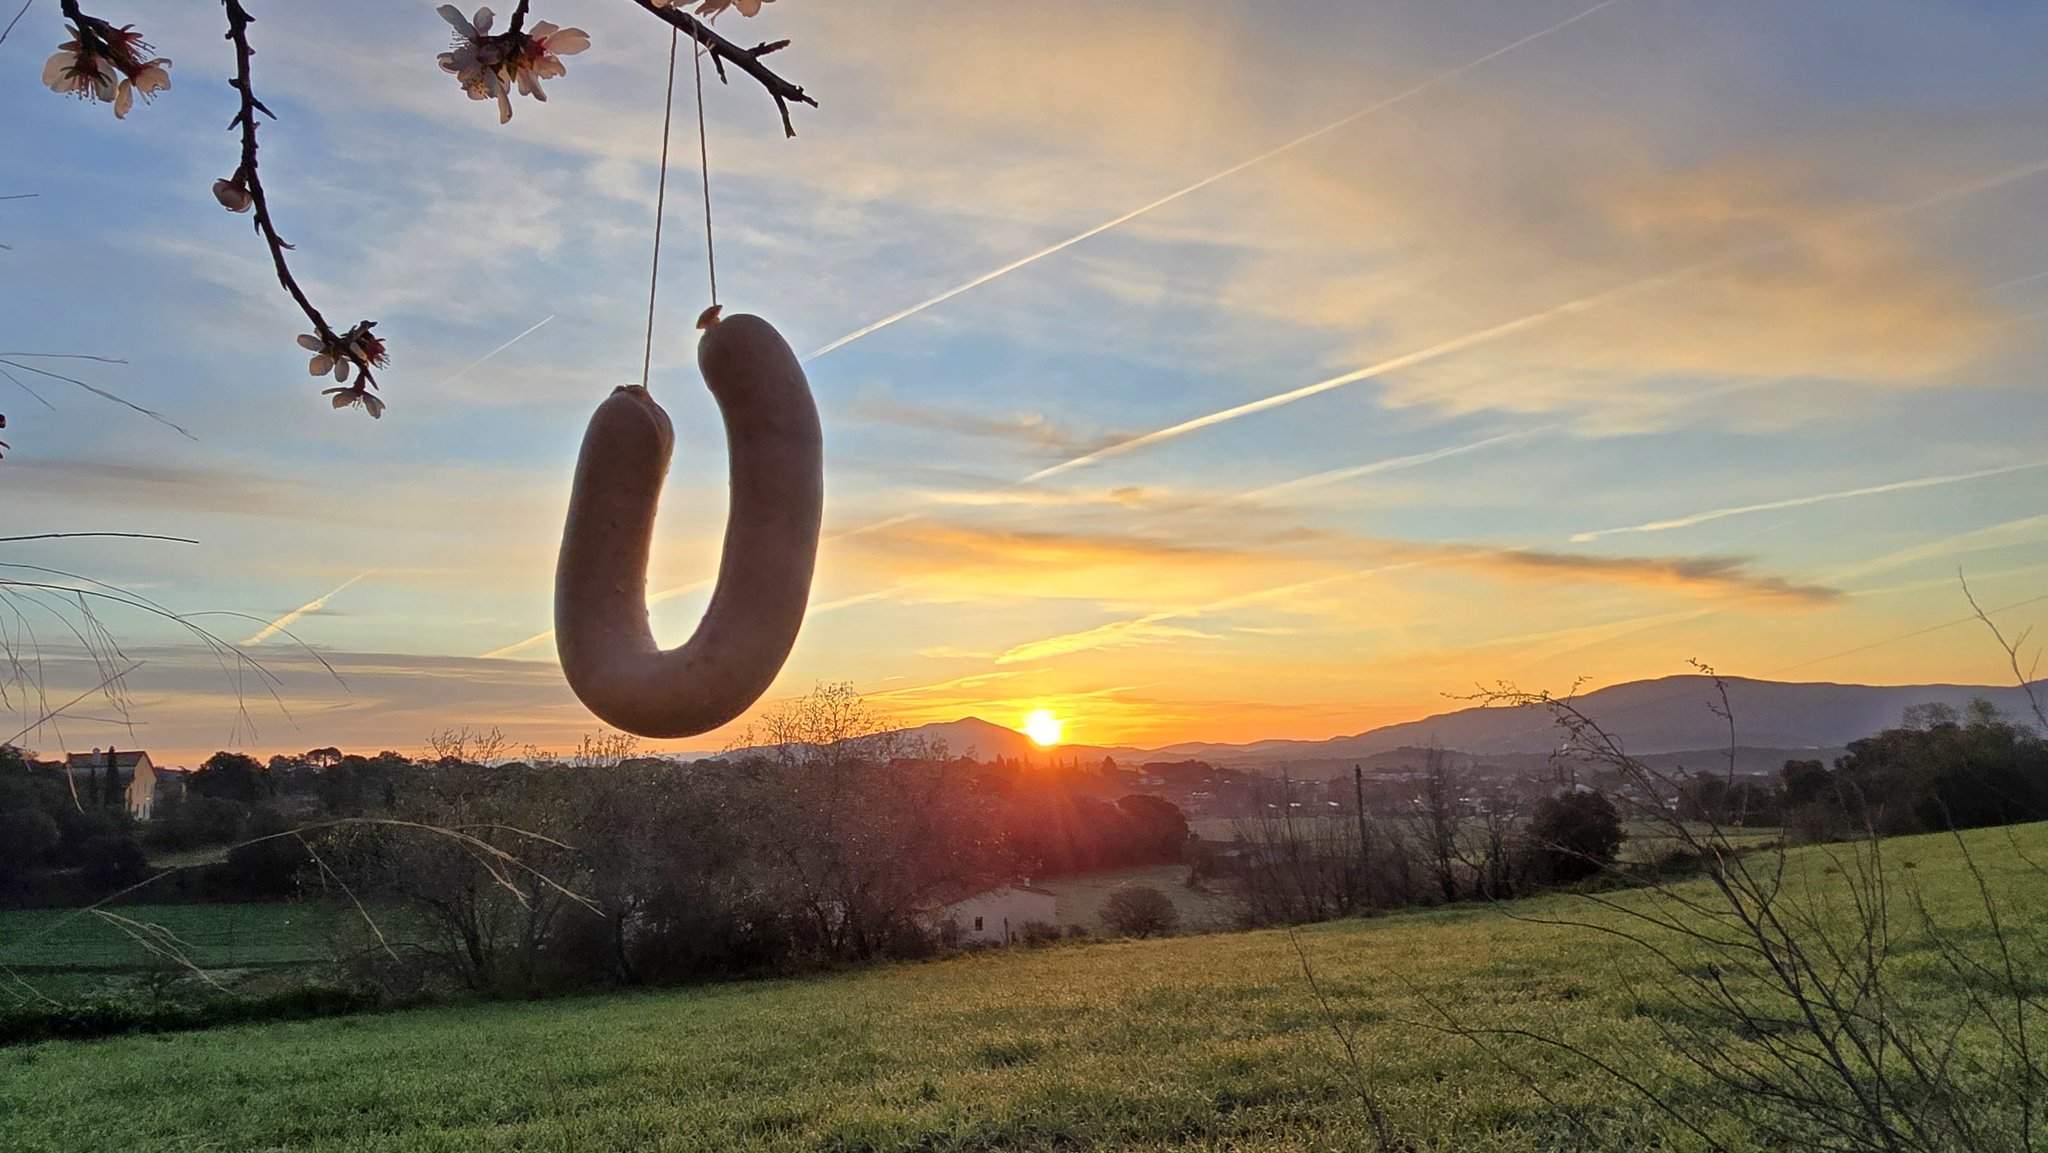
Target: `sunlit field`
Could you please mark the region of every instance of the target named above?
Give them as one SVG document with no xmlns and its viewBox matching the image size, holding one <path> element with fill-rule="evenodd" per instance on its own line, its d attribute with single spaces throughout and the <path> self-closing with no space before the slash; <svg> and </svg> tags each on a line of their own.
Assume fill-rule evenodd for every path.
<svg viewBox="0 0 2048 1153">
<path fill-rule="evenodd" d="M 89 1043 L 49 1043 L 0 1052 L 0 1147 L 24 1153 L 85 1149 L 545 1150 L 865 1150 L 1043 1148 L 1312 1150 L 1370 1148 L 1359 1091 L 1365 1085 L 1415 1146 L 1463 1149 L 1702 1147 L 1702 1140 L 1577 1058 L 1528 1039 L 1490 1038 L 1486 1050 L 1438 1028 L 1448 1020 L 1564 1040 L 1625 1067 L 1679 1111 L 1706 1100 L 1711 1087 L 1659 1044 L 1660 999 L 1640 951 L 1613 936 L 1527 917 L 1618 918 L 1575 896 L 1553 896 L 1507 908 L 1466 907 L 1276 931 L 1002 951 L 833 977 L 531 1003 L 486 1005 Z M 1916 889 L 1951 928 L 1971 925 L 1976 885 L 1949 837 L 1887 841 L 1884 854 L 1900 898 Z M 2008 921 L 2038 929 L 2042 885 L 2020 856 L 2048 856 L 2048 825 L 1972 832 L 1967 840 Z M 1902 916 L 1895 945 L 1916 1011 L 1944 1007 L 1963 994 L 1918 965 L 1923 953 Z M 1842 877 L 1821 850 L 1793 854 L 1791 884 L 1841 888 Z M 1359 1064 L 1347 1061 L 1332 1029 L 1354 1032 Z M 1319 1003 L 1304 976 L 1304 956 L 1328 1004 Z M 1714 1137 L 1742 1147 L 1744 1135 L 1722 1129 Z"/>
</svg>

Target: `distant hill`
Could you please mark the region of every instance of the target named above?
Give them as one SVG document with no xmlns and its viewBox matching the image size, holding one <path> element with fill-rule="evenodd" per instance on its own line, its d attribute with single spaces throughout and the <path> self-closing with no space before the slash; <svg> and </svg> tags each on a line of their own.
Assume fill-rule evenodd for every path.
<svg viewBox="0 0 2048 1153">
<path fill-rule="evenodd" d="M 997 757 L 1044 760 L 1056 755 L 1060 761 L 1078 760 L 1082 763 L 1098 762 L 1105 756 L 1112 757 L 1122 764 L 1148 759 L 1152 754 L 1137 748 L 1063 744 L 1052 750 L 1041 747 L 1019 731 L 974 716 L 953 721 L 934 723 L 901 730 L 900 735 L 912 740 L 943 742 L 950 753 L 958 755 L 972 755 L 976 760 L 989 761 Z"/>
<path fill-rule="evenodd" d="M 1318 774 L 1363 763 L 1370 767 L 1414 761 L 1428 745 L 1519 766 L 1554 750 L 1559 733 L 1543 710 L 1473 707 L 1324 740 L 1265 740 L 1241 744 L 1186 742 L 1154 749 L 1065 745 L 1050 754 L 1013 729 L 973 717 L 903 730 L 905 736 L 944 742 L 949 751 L 989 761 L 997 757 L 1097 761 L 1106 756 L 1130 767 L 1149 760 L 1199 759 L 1218 766 Z M 1795 756 L 1830 758 L 1852 741 L 1898 723 L 1907 706 L 1940 702 L 1960 709 L 1974 698 L 1985 698 L 2015 719 L 2029 715 L 2025 695 L 2016 687 L 1939 684 L 1900 686 L 1780 682 L 1726 677 L 1741 768 L 1760 771 Z M 1711 677 L 1684 675 L 1619 684 L 1581 695 L 1576 705 L 1615 734 L 1632 754 L 1662 761 L 1701 762 L 1730 746 L 1728 724 L 1710 709 L 1718 700 Z"/>
<path fill-rule="evenodd" d="M 2016 687 L 1950 685 L 1872 686 L 1825 683 L 1789 683 L 1726 677 L 1736 745 L 1775 749 L 1834 749 L 1899 722 L 1903 709 L 1921 703 L 1944 703 L 1959 708 L 1981 696 L 2016 718 L 2027 712 L 2025 695 Z M 1242 746 L 1175 746 L 1162 752 L 1203 757 L 1219 764 L 1253 764 L 1301 758 L 1363 758 L 1405 746 L 1437 745 L 1475 755 L 1542 754 L 1556 747 L 1559 732 L 1540 709 L 1467 708 L 1325 741 L 1264 741 Z M 1579 696 L 1576 705 L 1618 737 L 1631 753 L 1642 756 L 1706 749 L 1725 749 L 1730 744 L 1728 722 L 1711 711 L 1718 698 L 1711 677 L 1687 675 L 1623 683 Z"/>
</svg>

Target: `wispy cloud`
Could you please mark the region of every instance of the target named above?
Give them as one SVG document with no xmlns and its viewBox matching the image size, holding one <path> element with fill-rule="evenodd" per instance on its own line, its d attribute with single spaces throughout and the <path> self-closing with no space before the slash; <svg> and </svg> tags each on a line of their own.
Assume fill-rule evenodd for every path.
<svg viewBox="0 0 2048 1153">
<path fill-rule="evenodd" d="M 1572 577 L 1713 594 L 1758 597 L 1807 605 L 1823 605 L 1837 601 L 1843 594 L 1829 586 L 1797 583 L 1783 578 L 1749 572 L 1747 558 L 1723 556 L 1685 557 L 1599 557 L 1530 549 L 1454 546 L 1432 546 L 1443 562 L 1508 574 Z"/>
<path fill-rule="evenodd" d="M 1829 575 L 1831 581 L 1845 581 L 1893 570 L 1920 562 L 1962 554 L 2021 546 L 2048 540 L 2048 514 L 2014 519 L 1948 536 L 1888 553 L 1847 567 Z M 1953 583 L 1953 576 L 1942 579 L 1944 583 Z"/>
<path fill-rule="evenodd" d="M 1772 601 L 1798 607 L 1821 607 L 1840 600 L 1839 590 L 1749 572 L 1746 559 L 1737 557 L 1589 557 L 1525 549 L 1391 541 L 1375 543 L 1390 562 L 1264 588 L 1189 607 L 1172 608 L 1014 645 L 995 658 L 998 665 L 1043 660 L 1100 649 L 1176 638 L 1169 623 L 1287 599 L 1335 584 L 1426 566 L 1452 566 L 1507 578 L 1584 581 L 1669 590 L 1697 596 Z"/>
<path fill-rule="evenodd" d="M 320 611 L 336 596 L 373 573 L 373 569 L 361 572 L 330 591 L 276 618 L 240 643 L 244 648 L 257 646 L 274 636 L 289 629 L 294 623 L 306 615 Z"/>
<path fill-rule="evenodd" d="M 1064 455 L 1088 451 L 1126 438 L 1126 433 L 1081 434 L 1057 425 L 1041 413 L 1027 412 L 999 415 L 960 410 L 929 402 L 911 404 L 885 399 L 868 399 L 856 402 L 851 412 L 854 417 L 905 427 L 1010 442 L 1049 453 Z"/>
<path fill-rule="evenodd" d="M 1087 629 L 1051 636 L 1012 646 L 996 657 L 997 665 L 1043 660 L 1096 649 L 1154 641 L 1175 636 L 1169 622 L 1205 616 L 1284 598 L 1342 582 L 1359 579 L 1412 566 L 1414 561 L 1333 574 L 1233 595 L 1200 605 L 1156 612 Z"/>
<path fill-rule="evenodd" d="M 1033 483 L 1220 425 L 1285 406 L 1358 383 L 1427 364 L 1539 328 L 1554 321 L 1592 311 L 1787 248 L 1805 236 L 1850 227 L 1860 227 L 2008 185 L 2048 171 L 2047 159 L 1953 185 L 1912 201 L 1855 214 L 1791 234 L 1741 246 L 1723 255 L 1630 281 L 1602 291 L 1578 297 L 1317 382 L 1226 408 L 1132 437 L 1034 472 L 1023 483 Z"/>
<path fill-rule="evenodd" d="M 1923 477 L 1846 490 L 1806 495 L 1759 503 L 1710 509 L 1678 517 L 1613 528 L 1580 532 L 1570 538 L 1573 543 L 1584 543 L 1612 535 L 1655 533 L 1687 528 L 1732 517 L 1950 485 L 2048 467 L 2047 460 L 1962 473 Z"/>
<path fill-rule="evenodd" d="M 805 362 L 816 360 L 865 337 L 1071 247 L 1130 222 L 1249 169 L 1290 152 L 1377 113 L 1457 79 L 1482 66 L 1588 18 L 1623 0 L 1602 0 L 1579 13 L 1428 78 L 1315 129 L 1169 193 L 1093 227 L 1042 248 L 938 294 L 847 333 L 806 355 Z"/>
</svg>

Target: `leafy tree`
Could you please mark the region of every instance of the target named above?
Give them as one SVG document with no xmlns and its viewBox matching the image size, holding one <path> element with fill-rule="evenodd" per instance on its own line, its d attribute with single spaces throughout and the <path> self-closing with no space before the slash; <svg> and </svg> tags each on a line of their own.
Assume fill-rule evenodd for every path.
<svg viewBox="0 0 2048 1153">
<path fill-rule="evenodd" d="M 0 811 L 0 888 L 5 888 L 12 881 L 25 875 L 41 863 L 60 841 L 60 830 L 55 820 L 36 807 L 9 807 Z"/>
<path fill-rule="evenodd" d="M 272 779 L 263 765 L 245 754 L 222 751 L 211 755 L 192 776 L 189 786 L 201 796 L 221 798 L 252 804 L 268 798 L 272 791 Z"/>
<path fill-rule="evenodd" d="M 2048 817 L 2048 744 L 2032 731 L 2007 720 L 1989 703 L 1978 699 L 1962 711 L 1943 705 L 1915 706 L 1906 710 L 1903 724 L 1850 744 L 1847 755 L 1838 759 L 1833 777 L 1842 784 L 1850 816 L 1859 824 L 1867 822 L 1887 834 L 2012 823 Z"/>
<path fill-rule="evenodd" d="M 1589 790 L 1575 789 L 1544 798 L 1537 804 L 1529 831 L 1541 874 L 1553 882 L 1568 883 L 1592 876 L 1615 861 L 1624 836 L 1619 813 L 1607 796 Z"/>
<path fill-rule="evenodd" d="M 1166 894 L 1150 886 L 1133 885 L 1122 887 L 1113 892 L 1105 903 L 1102 914 L 1105 925 L 1119 934 L 1142 938 L 1171 932 L 1179 925 L 1179 911 Z"/>
<path fill-rule="evenodd" d="M 1118 800 L 1115 807 L 1125 819 L 1128 827 L 1126 838 L 1131 854 L 1137 861 L 1179 862 L 1186 848 L 1190 836 L 1187 818 L 1179 807 L 1163 798 L 1133 793 Z"/>
<path fill-rule="evenodd" d="M 1796 807 L 1834 799 L 1835 792 L 1833 775 L 1820 760 L 1789 760 L 1784 763 L 1780 773 L 1784 794 L 1784 802 L 1787 807 Z"/>
</svg>

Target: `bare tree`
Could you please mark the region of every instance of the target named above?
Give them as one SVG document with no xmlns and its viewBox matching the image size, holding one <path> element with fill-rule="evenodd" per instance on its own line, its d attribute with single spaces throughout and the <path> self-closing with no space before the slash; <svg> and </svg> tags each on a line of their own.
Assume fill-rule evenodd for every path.
<svg viewBox="0 0 2048 1153">
<path fill-rule="evenodd" d="M 1436 886 L 1444 902 L 1456 902 L 1460 895 L 1456 867 L 1461 857 L 1462 816 L 1458 779 L 1443 749 L 1433 745 L 1426 750 L 1422 778 L 1422 793 L 1415 803 L 1413 819 L 1417 830 L 1417 839 L 1426 853 Z"/>
<path fill-rule="evenodd" d="M 512 748 L 512 741 L 495 725 L 487 729 L 465 725 L 442 728 L 428 736 L 427 746 L 436 762 L 479 765 L 492 765 L 503 761 Z"/>
</svg>

